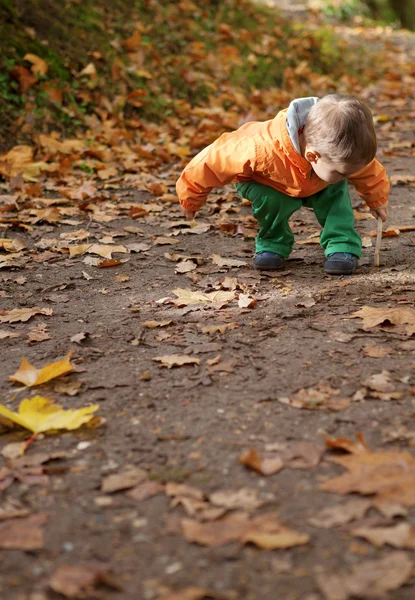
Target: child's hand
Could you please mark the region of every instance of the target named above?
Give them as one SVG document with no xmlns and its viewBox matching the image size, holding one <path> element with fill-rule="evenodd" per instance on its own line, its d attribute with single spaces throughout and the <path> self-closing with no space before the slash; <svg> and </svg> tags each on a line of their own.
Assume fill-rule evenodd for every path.
<svg viewBox="0 0 415 600">
<path fill-rule="evenodd" d="M 372 209 L 371 210 L 371 214 L 377 218 L 379 215 L 384 223 L 387 219 L 388 202 L 386 202 L 386 203 L 379 207 Z"/>
<path fill-rule="evenodd" d="M 183 208 L 182 209 L 182 210 L 187 220 L 192 220 L 195 218 L 196 212 L 196 211 L 187 210 Z"/>
</svg>

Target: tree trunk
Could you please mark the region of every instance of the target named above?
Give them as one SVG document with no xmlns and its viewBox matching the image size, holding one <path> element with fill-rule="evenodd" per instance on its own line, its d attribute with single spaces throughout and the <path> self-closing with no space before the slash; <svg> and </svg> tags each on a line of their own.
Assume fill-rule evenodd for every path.
<svg viewBox="0 0 415 600">
<path fill-rule="evenodd" d="M 415 0 L 388 0 L 391 7 L 395 12 L 399 18 L 403 26 L 408 29 L 415 30 Z"/>
</svg>

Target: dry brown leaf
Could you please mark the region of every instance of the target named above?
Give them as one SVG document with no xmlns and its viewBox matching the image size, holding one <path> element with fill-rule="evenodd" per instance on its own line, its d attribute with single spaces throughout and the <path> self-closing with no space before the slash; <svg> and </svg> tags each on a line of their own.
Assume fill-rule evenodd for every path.
<svg viewBox="0 0 415 600">
<path fill-rule="evenodd" d="M 82 245 L 69 246 L 69 254 L 71 258 L 88 253 L 92 254 L 96 254 L 106 259 L 111 260 L 112 258 L 112 253 L 128 253 L 127 247 L 123 246 L 117 246 L 110 244 L 80 244 Z"/>
<path fill-rule="evenodd" d="M 139 253 L 148 251 L 151 247 L 151 245 L 150 244 L 142 243 L 131 243 L 126 245 L 127 249 L 131 252 Z"/>
<path fill-rule="evenodd" d="M 22 240 L 12 239 L 0 238 L 0 250 L 4 250 L 8 252 L 19 252 L 27 247 L 27 246 L 26 242 Z"/>
<path fill-rule="evenodd" d="M 246 266 L 247 263 L 244 261 L 228 258 L 222 257 L 221 256 L 217 254 L 213 254 L 210 258 L 212 259 L 212 263 L 217 265 L 221 267 L 233 267 L 231 268 Z"/>
<path fill-rule="evenodd" d="M 146 481 L 131 489 L 126 492 L 126 496 L 133 500 L 139 501 L 143 501 L 153 497 L 164 491 L 164 486 L 159 483 L 155 481 Z"/>
<path fill-rule="evenodd" d="M 106 564 L 95 562 L 72 565 L 60 565 L 53 574 L 49 582 L 50 588 L 55 592 L 69 599 L 94 598 L 102 597 L 100 592 L 98 596 L 97 587 L 103 585 L 119 590 L 123 589 L 119 585 L 111 575 L 111 567 Z"/>
<path fill-rule="evenodd" d="M 284 468 L 301 469 L 310 469 L 315 467 L 319 464 L 325 449 L 312 443 L 302 441 L 300 442 L 274 443 L 266 445 L 266 450 L 274 453 L 280 457 L 283 462 Z"/>
<path fill-rule="evenodd" d="M 203 523 L 188 519 L 182 519 L 182 528 L 184 536 L 188 541 L 197 543 L 204 546 L 213 547 L 220 546 L 235 541 L 240 541 L 244 544 L 251 543 L 261 548 L 269 550 L 280 548 L 286 548 L 306 544 L 310 539 L 308 535 L 295 532 L 282 525 L 274 513 L 265 514 L 250 519 L 248 514 L 244 512 L 237 512 L 225 516 L 213 522 Z"/>
<path fill-rule="evenodd" d="M 237 512 L 225 516 L 217 521 L 205 523 L 199 523 L 198 521 L 189 519 L 183 519 L 181 523 L 183 534 L 187 541 L 210 547 L 220 546 L 235 541 L 240 540 L 247 529 L 249 525 L 249 515 L 244 512 Z"/>
<path fill-rule="evenodd" d="M 252 543 L 258 547 L 266 550 L 270 550 L 288 548 L 307 544 L 310 539 L 310 535 L 300 533 L 290 529 L 282 525 L 274 513 L 267 513 L 269 514 L 260 515 L 253 518 L 242 538 L 242 543 Z"/>
<path fill-rule="evenodd" d="M 394 175 L 390 176 L 390 181 L 392 185 L 404 185 L 408 184 L 410 185 L 415 184 L 415 175 L 401 173 L 403 174 Z"/>
<path fill-rule="evenodd" d="M 239 323 L 229 323 L 227 324 L 211 325 L 202 328 L 202 333 L 209 334 L 219 333 L 224 334 L 227 330 L 231 330 L 239 327 Z"/>
<path fill-rule="evenodd" d="M 373 358 L 383 358 L 389 355 L 390 351 L 391 350 L 387 348 L 374 345 L 363 346 L 363 353 L 367 356 Z"/>
<path fill-rule="evenodd" d="M 60 394 L 71 396 L 76 396 L 82 386 L 82 383 L 78 381 L 67 382 L 65 381 L 57 381 L 54 385 L 54 391 Z"/>
<path fill-rule="evenodd" d="M 0 340 L 8 338 L 16 338 L 21 336 L 23 334 L 11 331 L 1 330 L 0 330 Z"/>
<path fill-rule="evenodd" d="M 302 409 L 315 410 L 331 410 L 336 411 L 346 409 L 349 405 L 350 401 L 345 398 L 337 398 L 341 390 L 332 388 L 325 384 L 320 384 L 315 388 L 305 388 L 300 390 L 291 397 L 277 397 L 278 401 L 289 406 Z"/>
<path fill-rule="evenodd" d="M 264 505 L 264 501 L 258 498 L 259 493 L 258 490 L 249 488 L 243 488 L 239 490 L 219 490 L 210 494 L 209 499 L 212 504 L 231 510 L 242 510 L 250 512 Z"/>
<path fill-rule="evenodd" d="M 397 504 L 410 507 L 415 505 L 415 459 L 409 452 L 393 450 L 388 451 L 380 450 L 372 453 L 365 445 L 355 443 L 351 440 L 344 439 L 341 447 L 337 444 L 334 448 L 342 448 L 353 452 L 353 454 L 344 456 L 331 456 L 331 461 L 344 467 L 349 472 L 324 482 L 321 486 L 322 490 L 343 495 L 354 492 L 373 496 L 373 503 L 381 510 L 383 505 Z"/>
<path fill-rule="evenodd" d="M 161 236 L 157 237 L 153 237 L 153 245 L 176 245 L 180 243 L 180 240 L 169 237 L 164 236 Z"/>
<path fill-rule="evenodd" d="M 177 265 L 175 269 L 175 274 L 186 273 L 191 272 L 197 268 L 197 264 L 196 264 L 192 261 L 182 261 L 177 264 Z"/>
<path fill-rule="evenodd" d="M 309 519 L 308 521 L 312 526 L 325 529 L 328 528 L 342 526 L 355 520 L 363 518 L 372 505 L 371 500 L 356 498 L 345 503 L 323 509 L 316 516 Z"/>
<path fill-rule="evenodd" d="M 41 308 L 35 307 L 33 308 L 27 308 L 7 310 L 3 310 L 0 314 L 0 322 L 5 323 L 26 322 L 32 317 L 38 314 L 49 316 L 53 315 L 53 309 L 45 308 Z"/>
<path fill-rule="evenodd" d="M 142 469 L 135 467 L 130 467 L 119 473 L 113 474 L 105 477 L 101 485 L 101 491 L 105 493 L 111 493 L 135 487 L 147 480 L 147 473 Z"/>
<path fill-rule="evenodd" d="M 349 572 L 342 571 L 337 574 L 318 574 L 316 580 L 325 600 L 348 600 L 352 598 L 387 598 L 387 592 L 398 589 L 410 579 L 413 569 L 413 563 L 405 552 L 393 552 L 378 560 L 360 562 L 352 567 Z"/>
<path fill-rule="evenodd" d="M 362 318 L 363 322 L 362 329 L 366 331 L 374 327 L 382 325 L 391 325 L 396 326 L 393 331 L 399 333 L 401 332 L 408 335 L 415 333 L 415 309 L 409 307 L 387 308 L 377 308 L 368 306 L 364 306 L 359 310 L 352 314 L 350 318 Z"/>
<path fill-rule="evenodd" d="M 380 373 L 378 373 L 371 376 L 363 382 L 363 385 L 369 388 L 374 391 L 384 393 L 393 392 L 395 388 L 390 379 L 390 371 L 384 370 Z"/>
<path fill-rule="evenodd" d="M 239 308 L 252 308 L 256 306 L 256 300 L 247 294 L 239 294 L 238 303 Z"/>
<path fill-rule="evenodd" d="M 243 451 L 238 458 L 238 461 L 245 466 L 263 475 L 268 476 L 278 472 L 284 467 L 283 462 L 279 456 L 270 454 L 265 454 L 261 455 L 254 449 Z"/>
<path fill-rule="evenodd" d="M 40 323 L 30 330 L 28 334 L 28 343 L 36 343 L 50 339 L 50 334 L 45 323 Z"/>
<path fill-rule="evenodd" d="M 142 322 L 139 324 L 150 329 L 157 328 L 161 328 L 176 323 L 172 320 L 167 320 L 165 321 L 148 321 Z"/>
<path fill-rule="evenodd" d="M 161 366 L 169 368 L 175 367 L 179 367 L 184 365 L 193 364 L 200 365 L 200 359 L 195 358 L 185 355 L 163 355 L 165 356 L 154 357 L 152 360 L 160 362 Z"/>
<path fill-rule="evenodd" d="M 300 245 L 315 244 L 320 244 L 320 235 L 318 232 L 317 234 L 313 234 L 304 240 L 297 240 L 297 242 L 296 243 Z"/>
<path fill-rule="evenodd" d="M 30 551 L 39 550 L 43 548 L 44 544 L 44 538 L 43 527 L 48 518 L 48 515 L 41 513 L 24 518 L 13 519 L 0 524 L 0 548 L 7 549 Z"/>
<path fill-rule="evenodd" d="M 397 548 L 410 549 L 415 549 L 415 526 L 406 522 L 402 522 L 395 525 L 387 527 L 367 527 L 363 526 L 352 530 L 351 533 L 356 537 L 364 538 L 369 542 L 379 547 L 381 547 L 387 544 Z"/>
<path fill-rule="evenodd" d="M 219 291 L 206 293 L 195 291 L 196 292 L 186 289 L 178 288 L 172 291 L 178 297 L 172 301 L 176 305 L 180 307 L 201 303 L 223 303 L 232 300 L 235 296 L 234 292 Z"/>
</svg>

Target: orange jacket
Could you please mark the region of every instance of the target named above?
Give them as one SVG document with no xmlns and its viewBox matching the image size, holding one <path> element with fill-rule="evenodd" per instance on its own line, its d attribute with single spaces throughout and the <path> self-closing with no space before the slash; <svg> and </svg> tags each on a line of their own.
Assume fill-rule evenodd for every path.
<svg viewBox="0 0 415 600">
<path fill-rule="evenodd" d="M 287 108 L 278 113 L 274 119 L 263 122 L 251 122 L 245 124 L 235 131 L 224 134 L 194 157 L 183 171 L 176 185 L 177 193 L 181 204 L 186 210 L 197 211 L 205 201 L 212 188 L 219 187 L 232 183 L 253 180 L 271 187 L 289 196 L 305 198 L 318 193 L 329 185 L 318 177 L 311 168 L 311 164 L 295 150 L 286 126 L 286 118 Z M 385 168 L 374 158 L 366 167 L 348 179 L 370 208 L 376 208 L 387 202 L 390 185 Z"/>
</svg>

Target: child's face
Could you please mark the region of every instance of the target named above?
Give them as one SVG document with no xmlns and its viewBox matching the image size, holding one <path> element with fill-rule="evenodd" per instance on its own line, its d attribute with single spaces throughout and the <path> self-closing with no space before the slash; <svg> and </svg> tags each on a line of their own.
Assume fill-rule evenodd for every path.
<svg viewBox="0 0 415 600">
<path fill-rule="evenodd" d="M 339 164 L 321 157 L 312 164 L 312 168 L 318 177 L 327 183 L 332 184 L 337 183 L 344 179 L 351 177 L 355 173 L 363 169 L 365 166 L 364 164 L 358 165 L 351 165 Z"/>
<path fill-rule="evenodd" d="M 312 149 L 306 148 L 305 157 L 312 166 L 314 171 L 318 177 L 327 183 L 332 184 L 340 182 L 342 180 L 350 177 L 364 168 L 367 164 L 351 164 L 337 163 L 327 158 L 320 155 L 319 153 Z"/>
</svg>

